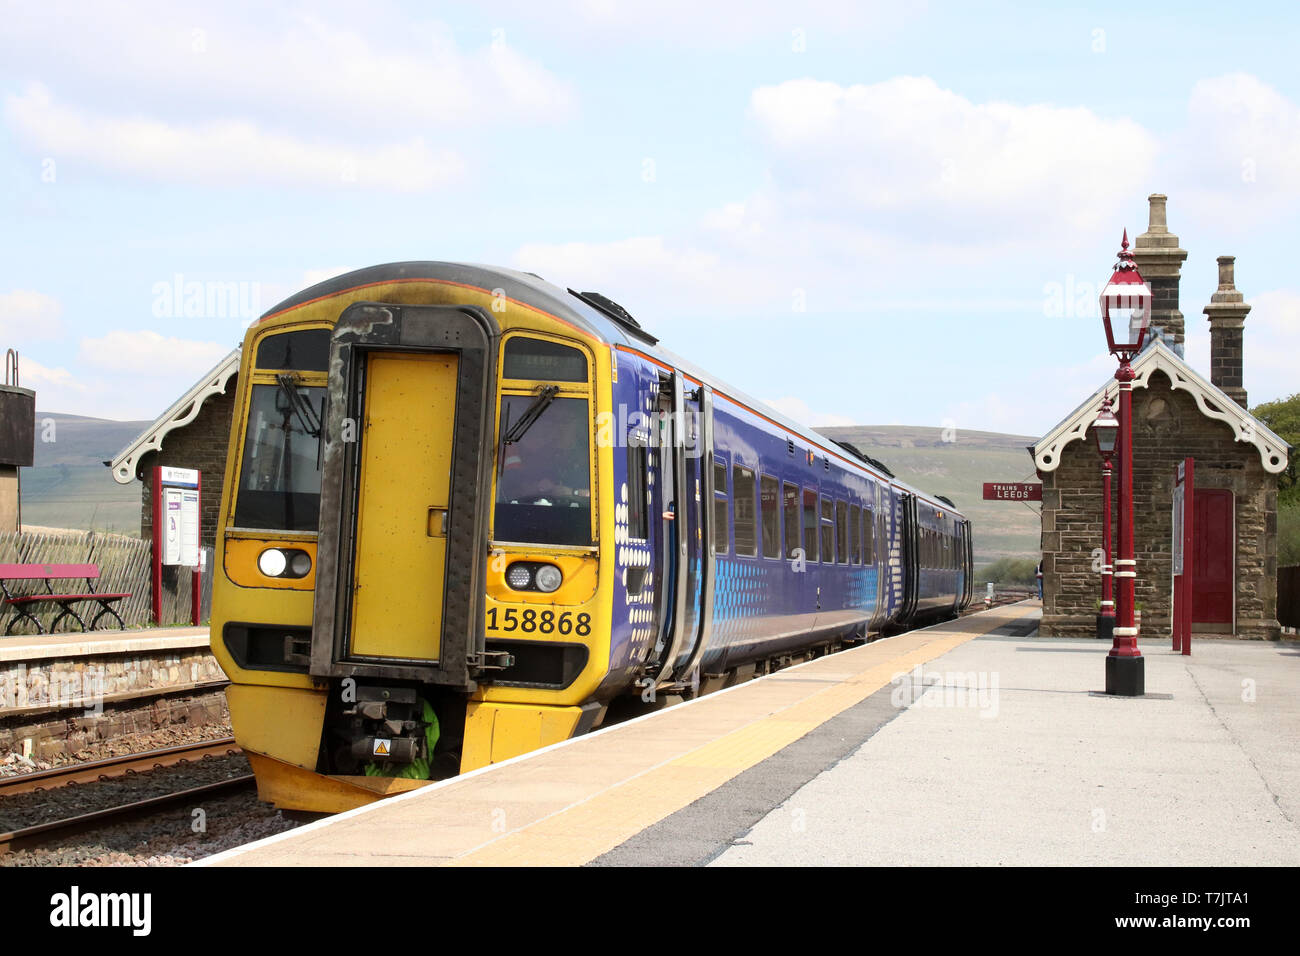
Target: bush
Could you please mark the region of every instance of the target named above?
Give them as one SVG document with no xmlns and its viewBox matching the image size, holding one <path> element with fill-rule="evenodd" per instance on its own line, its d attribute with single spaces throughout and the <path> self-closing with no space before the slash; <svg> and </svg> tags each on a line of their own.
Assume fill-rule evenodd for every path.
<svg viewBox="0 0 1300 956">
<path fill-rule="evenodd" d="M 1278 533 L 1277 537 L 1278 567 L 1300 565 L 1300 502 L 1293 501 L 1285 504 L 1279 504 L 1277 519 Z"/>
<path fill-rule="evenodd" d="M 1005 585 L 1012 584 L 1035 585 L 1038 560 L 1032 559 L 1008 558 L 999 559 L 976 572 L 975 579 L 976 583 L 981 585 L 989 582 Z"/>
</svg>

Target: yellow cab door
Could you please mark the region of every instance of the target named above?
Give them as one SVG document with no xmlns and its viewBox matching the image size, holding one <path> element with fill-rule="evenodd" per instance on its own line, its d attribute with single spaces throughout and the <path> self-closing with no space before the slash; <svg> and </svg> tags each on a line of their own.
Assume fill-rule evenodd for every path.
<svg viewBox="0 0 1300 956">
<path fill-rule="evenodd" d="M 456 353 L 373 352 L 367 357 L 357 499 L 356 552 L 349 647 L 353 656 L 438 661 L 441 651 L 453 443 L 459 357 Z"/>
</svg>

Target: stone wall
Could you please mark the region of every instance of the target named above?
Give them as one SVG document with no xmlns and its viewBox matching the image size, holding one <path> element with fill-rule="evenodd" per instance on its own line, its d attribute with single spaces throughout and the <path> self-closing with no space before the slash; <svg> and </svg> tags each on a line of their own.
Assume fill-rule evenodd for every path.
<svg viewBox="0 0 1300 956">
<path fill-rule="evenodd" d="M 233 407 L 238 386 L 238 375 L 230 379 L 224 393 L 208 397 L 197 416 L 189 425 L 171 432 L 165 437 L 161 450 L 142 456 L 139 475 L 143 476 L 142 486 L 141 537 L 152 541 L 152 469 L 155 465 L 199 469 L 202 473 L 201 542 L 204 547 L 213 547 L 220 508 Z"/>
<path fill-rule="evenodd" d="M 1203 416 L 1189 392 L 1172 390 L 1167 375 L 1155 370 L 1146 389 L 1134 389 L 1134 482 L 1136 593 L 1142 608 L 1143 636 L 1169 634 L 1172 584 L 1172 495 L 1177 465 L 1185 457 L 1194 457 L 1196 488 L 1230 490 L 1234 493 L 1237 537 L 1236 572 L 1236 630 L 1239 637 L 1274 640 L 1280 633 L 1276 617 L 1276 478 L 1264 471 L 1255 445 L 1237 442 L 1229 425 Z M 1086 440 L 1072 442 L 1062 450 L 1059 468 L 1044 474 L 1043 522 L 1044 582 L 1043 633 L 1056 636 L 1095 636 L 1096 602 L 1100 599 L 1101 575 L 1093 569 L 1093 549 L 1101 546 L 1101 461 L 1089 434 Z M 1118 518 L 1119 475 L 1115 476 L 1112 507 Z M 1117 550 L 1119 538 L 1117 522 L 1112 537 Z"/>
<path fill-rule="evenodd" d="M 224 693 L 217 687 L 226 677 L 206 646 L 200 647 L 22 660 L 0 661 L 0 752 L 13 751 L 45 758 L 74 751 L 92 742 L 171 726 L 215 723 L 225 719 Z"/>
</svg>

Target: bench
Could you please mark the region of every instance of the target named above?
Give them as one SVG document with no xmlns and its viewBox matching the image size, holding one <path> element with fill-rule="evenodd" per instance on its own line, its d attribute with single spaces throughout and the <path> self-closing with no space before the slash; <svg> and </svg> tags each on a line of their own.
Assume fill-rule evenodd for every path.
<svg viewBox="0 0 1300 956">
<path fill-rule="evenodd" d="M 14 609 L 17 613 L 9 622 L 4 634 L 10 636 L 14 626 L 24 619 L 30 620 L 37 628 L 39 633 L 47 633 L 31 609 L 46 604 L 57 604 L 62 610 L 51 623 L 49 631 L 54 632 L 62 618 L 70 616 L 80 624 L 83 631 L 92 630 L 104 615 L 108 614 L 117 620 L 120 629 L 125 629 L 124 621 L 112 606 L 117 601 L 131 597 L 131 593 L 94 592 L 94 583 L 101 573 L 97 564 L 0 564 L 0 590 L 3 594 L 3 605 Z M 17 595 L 11 591 L 8 582 L 16 580 L 42 580 L 46 589 L 44 593 Z M 56 593 L 51 584 L 51 580 L 81 578 L 86 580 L 86 591 L 73 593 Z M 82 602 L 96 602 L 100 607 L 88 628 L 84 619 L 74 610 L 73 605 Z"/>
</svg>

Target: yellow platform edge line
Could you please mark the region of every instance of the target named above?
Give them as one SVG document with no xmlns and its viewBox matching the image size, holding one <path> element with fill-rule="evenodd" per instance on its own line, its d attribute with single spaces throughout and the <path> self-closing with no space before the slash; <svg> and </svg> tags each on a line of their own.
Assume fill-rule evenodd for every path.
<svg viewBox="0 0 1300 956">
<path fill-rule="evenodd" d="M 462 866 L 576 866 L 585 864 L 712 791 L 771 756 L 890 683 L 895 677 L 1037 610 L 1031 607 L 989 628 L 948 634 L 928 629 L 894 638 L 923 638 L 922 643 L 889 660 L 873 664 L 790 705 L 669 760 L 589 798 L 500 837 L 441 865 Z M 833 655 L 809 663 L 836 662 Z M 782 671 L 768 679 L 778 680 L 789 671 Z"/>
</svg>

